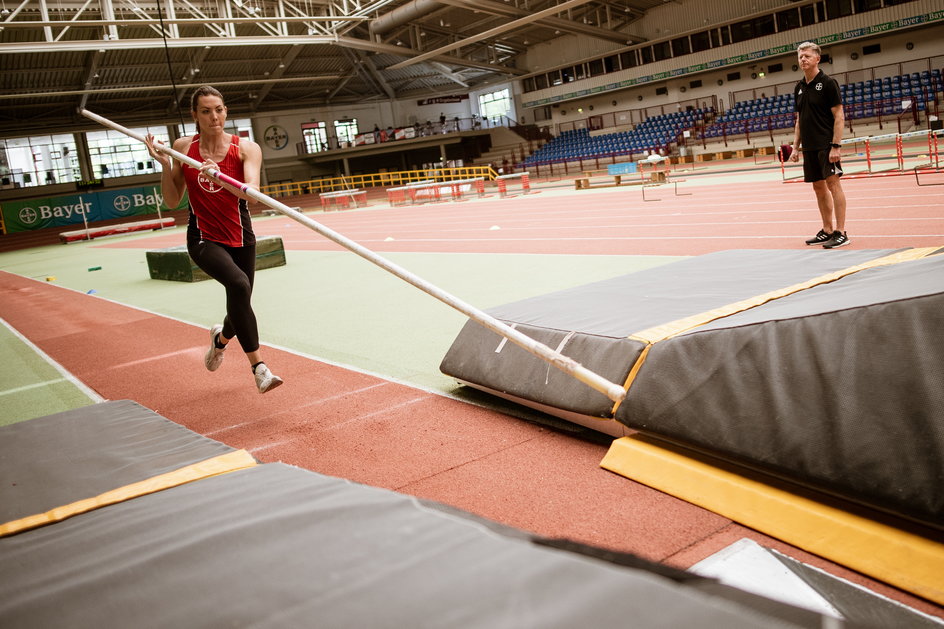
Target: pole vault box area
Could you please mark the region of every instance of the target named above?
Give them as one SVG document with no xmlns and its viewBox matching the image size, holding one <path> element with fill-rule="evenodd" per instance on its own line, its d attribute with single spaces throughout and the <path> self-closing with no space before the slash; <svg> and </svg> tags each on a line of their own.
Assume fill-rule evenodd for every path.
<svg viewBox="0 0 944 629">
<path fill-rule="evenodd" d="M 489 313 L 628 389 L 627 398 L 615 408 L 607 398 L 470 320 L 462 329 L 443 360 L 440 370 L 464 383 L 614 436 L 642 431 L 877 508 L 939 527 L 944 519 L 944 368 L 944 249 L 842 251 L 727 251 L 681 260 L 666 265 L 497 307 Z"/>
<path fill-rule="evenodd" d="M 189 282 L 196 282 L 211 279 L 193 261 L 187 251 L 186 244 L 173 247 L 147 251 L 146 256 L 150 278 L 155 279 Z M 286 255 L 281 237 L 275 236 L 258 236 L 256 247 L 256 260 L 255 269 L 259 270 L 286 265 Z"/>
</svg>

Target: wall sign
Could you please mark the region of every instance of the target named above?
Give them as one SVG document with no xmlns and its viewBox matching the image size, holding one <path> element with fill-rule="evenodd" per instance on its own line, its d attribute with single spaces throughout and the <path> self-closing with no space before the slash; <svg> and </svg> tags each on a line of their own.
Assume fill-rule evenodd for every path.
<svg viewBox="0 0 944 629">
<path fill-rule="evenodd" d="M 264 141 L 267 146 L 275 150 L 280 150 L 286 147 L 288 143 L 288 135 L 286 130 L 282 127 L 278 125 L 271 125 L 264 131 Z"/>
</svg>

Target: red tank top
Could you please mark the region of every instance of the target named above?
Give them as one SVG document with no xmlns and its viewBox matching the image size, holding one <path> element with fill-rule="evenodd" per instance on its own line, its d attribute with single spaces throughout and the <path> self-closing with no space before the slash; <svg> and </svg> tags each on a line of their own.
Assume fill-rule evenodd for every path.
<svg viewBox="0 0 944 629">
<path fill-rule="evenodd" d="M 255 240 L 249 215 L 247 202 L 202 175 L 199 170 L 184 163 L 182 167 L 188 192 L 190 209 L 190 218 L 188 228 L 188 240 L 205 240 L 236 247 L 254 244 Z M 244 171 L 239 149 L 239 136 L 231 135 L 231 143 L 223 160 L 217 163 L 221 172 L 240 181 L 244 180 Z M 204 161 L 199 152 L 199 135 L 194 135 L 187 155 L 200 163 Z"/>
</svg>

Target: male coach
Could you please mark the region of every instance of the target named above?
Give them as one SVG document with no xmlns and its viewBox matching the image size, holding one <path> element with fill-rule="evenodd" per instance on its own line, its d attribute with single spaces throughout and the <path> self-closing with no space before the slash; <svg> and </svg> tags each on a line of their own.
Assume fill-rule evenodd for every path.
<svg viewBox="0 0 944 629">
<path fill-rule="evenodd" d="M 845 231 L 846 199 L 840 183 L 842 172 L 840 161 L 840 145 L 844 124 L 843 106 L 838 82 L 818 69 L 822 51 L 816 43 L 806 42 L 799 45 L 797 50 L 799 65 L 805 76 L 794 87 L 795 107 L 797 116 L 791 161 L 798 162 L 800 149 L 803 154 L 804 181 L 812 183 L 822 221 L 822 229 L 813 237 L 806 241 L 806 245 L 820 245 L 828 249 L 843 246 L 851 242 Z"/>
</svg>

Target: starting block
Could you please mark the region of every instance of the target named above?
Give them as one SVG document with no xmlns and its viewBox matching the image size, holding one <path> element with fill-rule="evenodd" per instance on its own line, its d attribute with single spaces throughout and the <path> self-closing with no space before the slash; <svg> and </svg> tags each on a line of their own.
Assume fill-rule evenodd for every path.
<svg viewBox="0 0 944 629">
<path fill-rule="evenodd" d="M 188 253 L 186 244 L 173 247 L 147 251 L 146 256 L 150 278 L 155 279 L 189 282 L 196 282 L 211 279 L 207 274 L 194 263 Z M 286 258 L 283 243 L 281 237 L 275 236 L 257 236 L 255 269 L 259 270 L 286 265 Z"/>
</svg>

